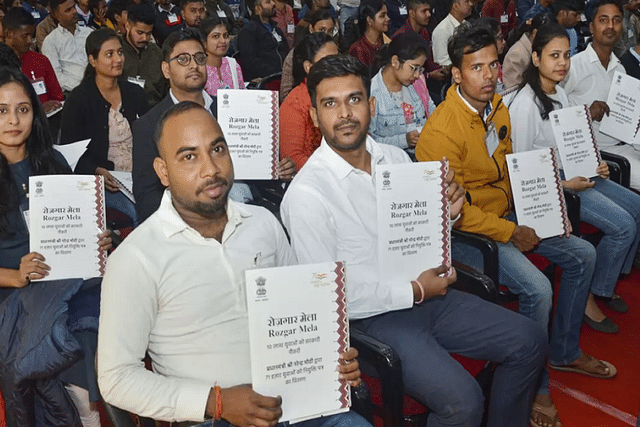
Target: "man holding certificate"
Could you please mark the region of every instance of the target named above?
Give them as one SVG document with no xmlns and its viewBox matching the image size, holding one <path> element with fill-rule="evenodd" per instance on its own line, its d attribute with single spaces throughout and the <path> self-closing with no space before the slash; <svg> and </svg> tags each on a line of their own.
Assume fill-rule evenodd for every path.
<svg viewBox="0 0 640 427">
<path fill-rule="evenodd" d="M 526 426 L 537 380 L 547 348 L 544 331 L 528 319 L 471 295 L 447 288 L 456 278 L 455 270 L 445 264 L 423 271 L 416 279 L 398 283 L 382 280 L 377 268 L 379 264 L 377 222 L 376 169 L 402 163 L 412 166 L 409 157 L 400 148 L 377 143 L 367 135 L 370 119 L 375 110 L 375 100 L 370 97 L 370 83 L 365 67 L 351 56 L 329 56 L 318 61 L 311 69 L 307 82 L 312 103 L 311 116 L 323 135 L 323 141 L 294 179 L 281 205 L 282 217 L 291 237 L 292 245 L 300 262 L 343 260 L 346 266 L 347 296 L 351 325 L 390 345 L 401 357 L 405 390 L 430 408 L 427 426 L 479 426 L 484 409 L 482 392 L 475 379 L 450 356 L 450 352 L 498 363 L 492 387 L 488 427 Z M 450 173 L 446 179 L 448 190 L 444 190 L 451 202 L 451 217 L 457 217 L 462 203 L 462 193 Z M 434 198 L 441 199 L 439 192 Z"/>
<path fill-rule="evenodd" d="M 489 237 L 497 242 L 499 253 L 499 281 L 519 296 L 519 312 L 535 321 L 546 330 L 553 301 L 552 284 L 523 254 L 532 250 L 548 258 L 562 268 L 562 277 L 551 335 L 549 365 L 554 369 L 579 373 L 598 378 L 612 378 L 617 372 L 611 364 L 596 359 L 582 352 L 579 347 L 579 336 L 596 257 L 595 249 L 587 242 L 574 236 L 540 239 L 533 228 L 518 225 L 513 211 L 514 201 L 508 173 L 506 155 L 512 152 L 509 114 L 500 96 L 494 93 L 499 67 L 497 50 L 493 36 L 487 31 L 473 25 L 456 32 L 448 47 L 453 64 L 452 71 L 455 83 L 449 90 L 446 99 L 433 114 L 423 130 L 415 152 L 419 161 L 440 159 L 445 155 L 456 172 L 456 179 L 467 191 L 460 219 L 456 224 L 459 229 Z M 560 422 L 549 394 L 548 371 L 544 369 L 530 421 L 536 426 L 559 426 Z M 469 266 L 482 270 L 483 258 L 479 251 L 465 244 L 457 243 L 453 248 L 453 256 Z"/>
<path fill-rule="evenodd" d="M 236 203 L 227 199 L 234 177 L 233 166 L 224 137 L 217 122 L 205 108 L 193 102 L 183 102 L 169 108 L 161 117 L 154 137 L 160 154 L 154 161 L 154 167 L 163 185 L 167 186 L 159 208 L 120 245 L 107 266 L 102 295 L 97 364 L 99 386 L 106 401 L 125 410 L 154 419 L 172 421 L 172 426 L 190 426 L 211 427 L 213 418 L 216 426 L 275 427 L 282 413 L 282 398 L 261 395 L 252 390 L 247 307 L 244 286 L 245 270 L 295 264 L 295 259 L 284 232 L 275 217 L 263 208 Z M 364 427 L 370 425 L 356 413 L 348 413 L 302 422 L 302 427 Z M 350 349 L 339 356 L 343 363 L 336 369 L 340 379 L 354 386 L 360 382 L 356 349 Z M 152 360 L 153 372 L 146 370 L 142 361 L 147 351 Z"/>
</svg>

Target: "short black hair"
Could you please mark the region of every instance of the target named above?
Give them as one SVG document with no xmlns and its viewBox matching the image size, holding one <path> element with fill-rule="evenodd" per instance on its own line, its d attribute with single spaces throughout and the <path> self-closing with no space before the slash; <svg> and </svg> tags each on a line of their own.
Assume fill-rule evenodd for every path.
<svg viewBox="0 0 640 427">
<path fill-rule="evenodd" d="M 367 98 L 370 98 L 370 84 L 371 82 L 368 69 L 357 59 L 350 55 L 330 55 L 317 62 L 311 67 L 307 80 L 307 86 L 311 101 L 312 106 L 316 108 L 316 91 L 317 87 L 324 79 L 354 75 L 361 78 L 366 91 Z"/>
<path fill-rule="evenodd" d="M 138 4 L 134 3 L 127 8 L 127 20 L 133 24 L 138 23 L 142 23 L 148 25 L 154 25 L 156 16 L 154 9 L 152 4 L 148 2 L 142 2 Z"/>
<path fill-rule="evenodd" d="M 418 8 L 419 6 L 424 5 L 431 5 L 431 4 L 433 0 L 408 0 L 407 3 L 407 9 L 410 10 L 414 10 Z"/>
<path fill-rule="evenodd" d="M 20 71 L 21 69 L 21 64 L 20 60 L 15 52 L 11 47 L 4 43 L 0 41 L 0 67 L 4 67 Z"/>
<path fill-rule="evenodd" d="M 3 19 L 2 18 L 2 23 L 3 31 L 14 31 L 19 29 L 25 26 L 35 26 L 35 20 L 31 14 L 20 7 L 16 7 L 8 10 Z"/>
<path fill-rule="evenodd" d="M 98 8 L 101 1 L 105 1 L 106 4 L 106 0 L 89 0 L 88 3 L 89 10 L 93 13 L 94 9 Z"/>
<path fill-rule="evenodd" d="M 246 0 L 246 6 L 247 10 L 251 11 L 251 15 L 255 13 L 255 6 L 259 4 L 260 2 L 260 0 Z"/>
<path fill-rule="evenodd" d="M 203 42 L 200 33 L 197 29 L 190 28 L 186 28 L 181 30 L 171 32 L 164 42 L 162 46 L 163 61 L 167 61 L 171 58 L 171 54 L 176 45 L 181 42 L 186 41 L 192 40 L 196 41 L 204 48 Z"/>
<path fill-rule="evenodd" d="M 56 11 L 61 4 L 67 1 L 68 0 L 50 0 L 49 2 L 49 6 L 51 11 Z"/>
<path fill-rule="evenodd" d="M 133 0 L 111 0 L 108 6 L 106 16 L 115 26 L 116 24 L 116 20 L 115 15 L 121 15 L 125 11 L 127 11 L 128 7 L 135 3 Z"/>
<path fill-rule="evenodd" d="M 564 10 L 577 12 L 581 12 L 584 10 L 585 6 L 584 2 L 580 0 L 555 0 L 551 5 L 553 12 L 554 16 L 557 16 L 560 11 Z"/>
<path fill-rule="evenodd" d="M 466 23 L 457 27 L 453 35 L 448 42 L 447 49 L 452 65 L 457 68 L 461 68 L 462 59 L 464 55 L 474 53 L 490 45 L 496 46 L 495 37 L 485 25 L 470 24 Z"/>
<path fill-rule="evenodd" d="M 293 52 L 293 69 L 294 87 L 303 82 L 306 76 L 306 73 L 304 69 L 304 62 L 308 61 L 312 63 L 315 56 L 323 47 L 326 43 L 334 43 L 333 38 L 324 32 L 317 32 L 305 35 L 295 48 Z"/>
<path fill-rule="evenodd" d="M 181 0 L 180 4 L 180 8 L 183 9 L 185 8 L 187 4 L 192 3 L 205 3 L 205 0 Z"/>
<path fill-rule="evenodd" d="M 617 7 L 621 14 L 625 15 L 624 14 L 622 3 L 621 1 L 617 0 L 599 0 L 593 9 L 593 14 L 592 19 L 594 19 L 598 12 L 599 8 L 604 6 L 607 5 L 613 5 Z"/>
<path fill-rule="evenodd" d="M 203 106 L 195 102 L 191 101 L 183 101 L 173 105 L 168 109 L 161 115 L 159 120 L 156 125 L 153 136 L 153 140 L 156 145 L 159 153 L 160 151 L 160 142 L 165 124 L 169 119 L 173 117 L 184 113 L 191 110 L 200 110 L 207 111 Z"/>
</svg>

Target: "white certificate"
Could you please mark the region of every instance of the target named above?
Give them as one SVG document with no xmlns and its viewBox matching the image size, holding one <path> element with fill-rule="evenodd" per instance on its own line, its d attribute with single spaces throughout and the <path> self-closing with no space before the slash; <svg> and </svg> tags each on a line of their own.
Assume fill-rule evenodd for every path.
<svg viewBox="0 0 640 427">
<path fill-rule="evenodd" d="M 375 175 L 377 200 L 379 274 L 382 282 L 404 286 L 416 279 L 424 270 L 444 264 L 450 265 L 450 209 L 444 182 L 448 169 L 448 162 L 433 161 L 417 163 L 384 165 L 377 166 Z"/>
<path fill-rule="evenodd" d="M 578 176 L 589 178 L 597 176 L 596 170 L 601 162 L 601 158 L 593 131 L 590 113 L 586 104 L 557 110 L 550 113 L 550 118 L 566 181 Z"/>
<path fill-rule="evenodd" d="M 568 219 L 565 200 L 556 159 L 553 147 L 506 155 L 507 159 L 516 213 L 519 225 L 532 227 L 540 238 L 545 238 L 567 234 L 570 230 L 570 224 Z"/>
<path fill-rule="evenodd" d="M 279 421 L 297 422 L 318 417 L 348 411 L 350 406 L 350 388 L 347 382 L 339 380 L 337 370 L 339 354 L 347 350 L 349 339 L 344 265 L 341 261 L 319 264 L 251 270 L 245 271 L 248 310 L 252 375 L 252 386 L 255 391 L 266 396 L 282 396 L 282 406 L 283 414 Z"/>
<path fill-rule="evenodd" d="M 634 139 L 640 122 L 640 80 L 616 71 L 610 89 L 607 101 L 610 111 L 609 115 L 605 115 L 601 121 L 600 132 L 625 142 L 630 143 L 634 143 Z"/>
<path fill-rule="evenodd" d="M 44 280 L 99 277 L 104 274 L 107 254 L 98 247 L 99 235 L 105 227 L 104 181 L 102 176 L 86 175 L 51 175 L 47 176 L 31 176 L 29 180 L 29 194 L 30 250 L 42 254 L 51 268 L 50 273 Z"/>
<path fill-rule="evenodd" d="M 228 145 L 233 162 L 236 180 L 260 180 L 277 179 L 276 170 L 279 159 L 279 109 L 278 92 L 263 90 L 248 90 L 226 89 L 218 91 L 217 99 L 218 105 L 218 120 Z"/>
<path fill-rule="evenodd" d="M 119 171 L 110 171 L 110 173 L 115 179 L 119 187 L 119 191 L 121 192 L 135 204 L 135 200 L 133 192 L 133 181 L 131 172 Z"/>
</svg>

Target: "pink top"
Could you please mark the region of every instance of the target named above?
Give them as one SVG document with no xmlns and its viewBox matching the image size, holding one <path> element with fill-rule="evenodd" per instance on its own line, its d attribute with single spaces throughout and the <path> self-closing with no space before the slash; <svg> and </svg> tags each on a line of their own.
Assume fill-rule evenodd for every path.
<svg viewBox="0 0 640 427">
<path fill-rule="evenodd" d="M 217 96 L 217 89 L 245 89 L 245 87 L 241 69 L 238 63 L 236 61 L 236 72 L 238 84 L 238 87 L 234 87 L 232 74 L 228 57 L 223 57 L 220 69 L 221 71 L 219 75 L 218 68 L 207 65 L 206 67 L 207 75 L 207 80 L 204 90 L 210 95 L 214 97 Z M 218 77 L 221 73 L 222 80 Z"/>
</svg>

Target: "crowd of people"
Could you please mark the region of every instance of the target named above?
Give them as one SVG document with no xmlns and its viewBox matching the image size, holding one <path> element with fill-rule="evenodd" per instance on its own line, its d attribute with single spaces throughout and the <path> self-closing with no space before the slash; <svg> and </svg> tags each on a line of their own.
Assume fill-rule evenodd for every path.
<svg viewBox="0 0 640 427">
<path fill-rule="evenodd" d="M 617 376 L 615 365 L 579 349 L 581 326 L 612 335 L 621 328 L 600 309 L 602 304 L 624 314 L 630 307 L 616 292 L 616 284 L 640 260 L 640 150 L 599 131 L 600 122 L 609 112 L 607 97 L 616 71 L 640 79 L 640 2 L 612 0 L 343 0 L 308 0 L 298 6 L 283 0 L 156 0 L 25 0 L 3 5 L 0 51 L 0 332 L 0 390 L 7 403 L 7 426 L 100 426 L 97 401 L 177 426 L 275 427 L 282 413 L 282 399 L 252 391 L 244 273 L 247 269 L 341 260 L 345 262 L 350 325 L 391 346 L 401 358 L 404 389 L 428 408 L 427 426 L 479 426 L 485 412 L 489 427 L 562 427 L 562 421 L 549 392 L 550 369 L 593 377 L 593 384 Z M 375 170 L 383 165 L 447 159 L 451 169 L 445 180 L 451 227 L 495 240 L 498 250 L 498 280 L 519 298 L 516 312 L 448 287 L 457 280 L 451 264 L 428 269 L 403 287 L 386 284 L 378 276 Z M 627 158 L 631 166 L 630 189 L 610 180 L 608 162 L 601 162 L 590 176 L 562 177 L 563 189 L 580 197 L 579 218 L 603 232 L 596 246 L 573 234 L 541 239 L 534 229 L 517 223 L 506 155 L 557 146 L 549 116 L 554 110 L 583 104 L 588 108 L 598 149 Z M 129 218 L 134 231 L 123 240 L 109 228 L 95 235 L 101 249 L 110 253 L 103 279 L 45 281 L 51 269 L 42 255 L 29 249 L 29 176 L 72 173 L 103 176 L 106 206 Z M 280 81 L 279 161 L 276 181 L 237 181 L 225 136 L 216 120 L 219 89 L 251 90 L 275 75 Z M 496 365 L 488 405 L 477 382 L 450 354 L 490 361 Z M 361 384 L 357 348 L 337 355 L 336 376 L 354 386 Z M 370 426 L 364 418 L 351 412 L 305 421 L 305 427 Z M 482 252 L 456 239 L 451 246 L 454 260 L 483 272 Z M 537 252 L 563 269 L 554 305 L 554 285 L 526 256 Z M 55 146 L 91 140 L 73 170 Z M 135 202 L 122 193 L 113 171 L 132 173 Z M 44 355 L 35 365 L 33 352 Z"/>
</svg>

